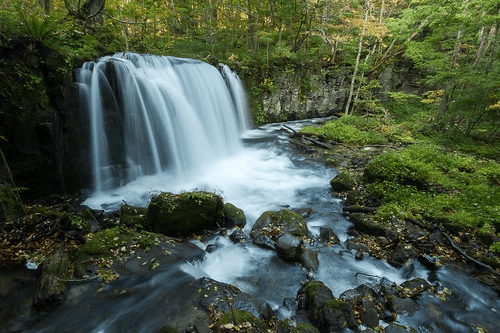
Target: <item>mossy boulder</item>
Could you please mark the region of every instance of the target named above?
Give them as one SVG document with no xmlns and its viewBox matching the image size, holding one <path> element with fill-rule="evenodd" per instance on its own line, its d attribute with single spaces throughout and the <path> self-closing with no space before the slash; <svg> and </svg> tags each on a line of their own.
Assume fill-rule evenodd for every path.
<svg viewBox="0 0 500 333">
<path fill-rule="evenodd" d="M 284 234 L 288 233 L 296 237 L 308 237 L 309 231 L 306 223 L 302 216 L 287 209 L 283 209 L 278 211 L 266 211 L 257 219 L 253 226 L 250 234 L 253 239 L 256 239 L 260 236 L 266 236 L 275 241 Z"/>
<path fill-rule="evenodd" d="M 107 282 L 113 280 L 117 277 L 117 273 L 111 268 L 112 264 L 118 259 L 123 260 L 127 259 L 132 255 L 139 251 L 148 252 L 152 247 L 170 239 L 166 236 L 145 231 L 140 231 L 124 226 L 119 226 L 109 229 L 104 229 L 94 234 L 90 234 L 89 238 L 83 246 L 74 251 L 74 275 L 80 278 L 95 274 Z"/>
<path fill-rule="evenodd" d="M 342 171 L 334 177 L 330 182 L 330 184 L 333 190 L 337 192 L 342 192 L 352 190 L 355 185 L 355 181 L 354 180 L 349 173 L 345 172 L 346 171 Z"/>
<path fill-rule="evenodd" d="M 120 220 L 121 224 L 129 227 L 146 226 L 146 217 L 148 209 L 144 207 L 139 207 L 127 205 L 123 205 L 120 209 Z"/>
<path fill-rule="evenodd" d="M 206 230 L 215 230 L 224 224 L 225 219 L 224 212 L 224 203 L 220 196 L 213 193 L 200 191 L 175 194 L 166 192 L 153 196 L 147 210 L 146 220 L 149 227 L 155 232 L 170 236 L 186 236 Z"/>
<path fill-rule="evenodd" d="M 351 304 L 341 299 L 336 299 L 330 289 L 320 281 L 311 280 L 305 283 L 298 291 L 297 298 L 299 301 L 299 310 L 305 310 L 308 318 L 314 326 L 321 330 L 330 331 L 339 331 L 347 327 L 356 330 L 358 327 L 353 313 Z"/>
<path fill-rule="evenodd" d="M 230 203 L 226 203 L 224 206 L 224 213 L 226 225 L 230 227 L 238 227 L 243 228 L 246 224 L 246 217 L 242 209 L 239 208 Z"/>
<path fill-rule="evenodd" d="M 42 309 L 60 304 L 64 299 L 64 295 L 66 284 L 70 277 L 70 269 L 71 261 L 69 255 L 64 250 L 64 248 L 60 247 L 55 250 L 46 258 L 38 268 L 36 290 L 33 304 L 36 309 Z"/>
</svg>

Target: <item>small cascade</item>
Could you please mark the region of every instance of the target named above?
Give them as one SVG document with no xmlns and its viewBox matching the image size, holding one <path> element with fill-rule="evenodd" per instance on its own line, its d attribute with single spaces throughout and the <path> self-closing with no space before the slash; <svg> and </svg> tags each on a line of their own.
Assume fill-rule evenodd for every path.
<svg viewBox="0 0 500 333">
<path fill-rule="evenodd" d="M 199 168 L 237 152 L 241 148 L 240 135 L 250 127 L 246 96 L 240 80 L 227 66 L 221 65 L 221 73 L 214 67 L 204 62 L 188 59 L 129 53 L 119 53 L 99 59 L 95 62 L 85 63 L 76 74 L 76 82 L 79 88 L 80 108 L 87 110 L 90 127 L 90 148 L 93 191 L 97 193 L 120 187 L 142 176 L 163 174 L 180 179 L 187 178 Z"/>
</svg>

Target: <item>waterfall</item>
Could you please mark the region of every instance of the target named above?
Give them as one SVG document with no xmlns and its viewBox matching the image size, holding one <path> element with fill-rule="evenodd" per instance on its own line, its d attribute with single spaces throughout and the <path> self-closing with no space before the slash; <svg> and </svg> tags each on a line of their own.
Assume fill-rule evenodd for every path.
<svg viewBox="0 0 500 333">
<path fill-rule="evenodd" d="M 122 186 L 142 176 L 164 173 L 170 177 L 181 178 L 188 177 L 199 168 L 237 152 L 241 146 L 240 135 L 250 127 L 245 91 L 237 75 L 225 65 L 221 65 L 220 73 L 215 67 L 201 61 L 163 56 L 141 55 L 130 53 L 118 53 L 83 65 L 76 73 L 76 83 L 79 88 L 80 106 L 88 112 L 92 179 L 93 192 L 97 193 Z"/>
</svg>

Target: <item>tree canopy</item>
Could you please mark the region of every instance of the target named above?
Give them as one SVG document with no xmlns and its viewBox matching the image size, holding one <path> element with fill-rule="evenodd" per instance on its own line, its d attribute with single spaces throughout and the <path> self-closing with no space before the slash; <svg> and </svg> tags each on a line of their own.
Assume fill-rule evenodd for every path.
<svg viewBox="0 0 500 333">
<path fill-rule="evenodd" d="M 263 0 L 165 0 L 4 0 L 0 7 L 0 36 L 4 41 L 14 38 L 27 38 L 47 47 L 55 48 L 72 59 L 88 60 L 104 54 L 122 50 L 197 58 L 216 63 L 220 61 L 244 70 L 250 67 L 260 71 L 261 81 L 265 83 L 267 69 L 274 67 L 295 68 L 301 66 L 346 68 L 351 74 L 350 97 L 345 113 L 377 113 L 382 109 L 375 96 L 378 74 L 393 62 L 406 59 L 422 73 L 422 84 L 426 92 L 420 101 L 435 110 L 433 122 L 439 128 L 471 133 L 484 130 L 496 137 L 500 131 L 500 66 L 498 38 L 500 17 L 500 2 L 493 0 L 468 0 L 459 2 L 450 0 Z"/>
</svg>

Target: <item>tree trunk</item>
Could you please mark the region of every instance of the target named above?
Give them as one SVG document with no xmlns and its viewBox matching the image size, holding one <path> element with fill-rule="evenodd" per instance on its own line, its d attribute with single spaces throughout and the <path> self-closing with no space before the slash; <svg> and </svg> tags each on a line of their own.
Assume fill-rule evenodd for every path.
<svg viewBox="0 0 500 333">
<path fill-rule="evenodd" d="M 368 19 L 368 9 L 365 9 L 365 14 L 362 31 L 360 36 L 357 55 L 356 60 L 354 72 L 352 78 L 349 92 L 349 96 L 346 104 L 345 111 L 345 115 L 349 114 L 350 105 L 352 100 L 354 90 L 354 86 L 359 65 L 362 49 L 363 38 L 365 33 L 367 21 Z"/>
</svg>

